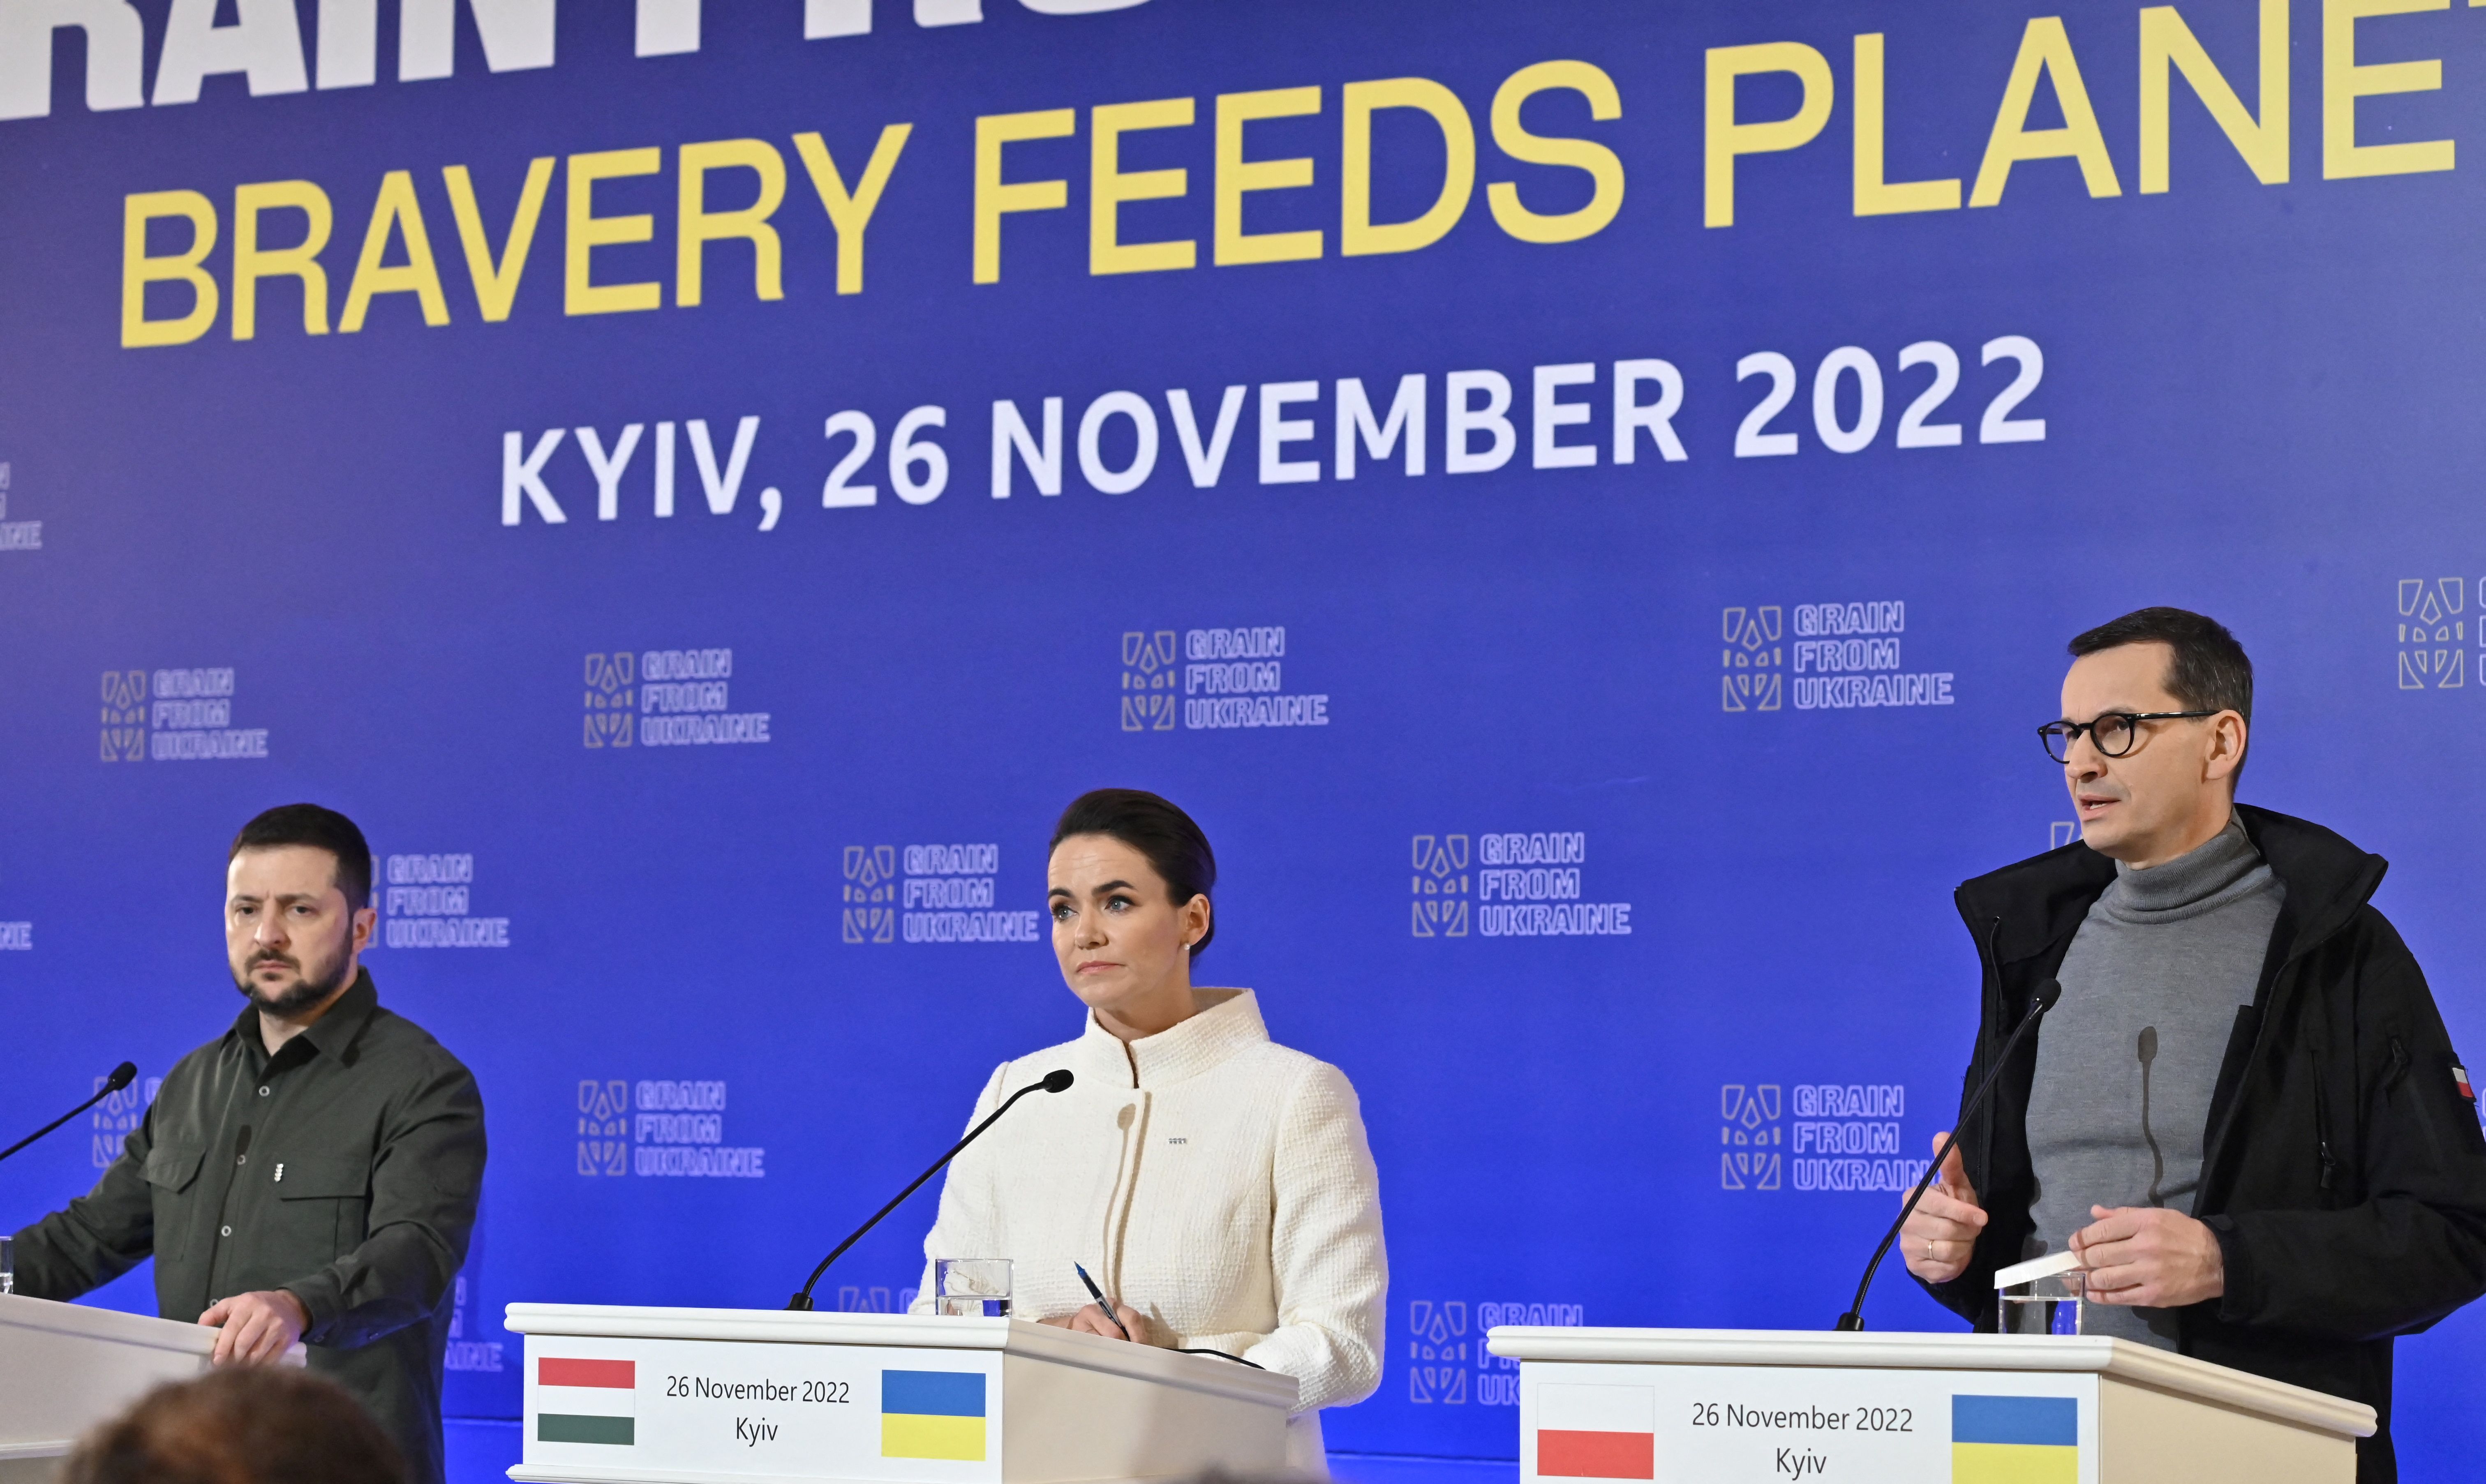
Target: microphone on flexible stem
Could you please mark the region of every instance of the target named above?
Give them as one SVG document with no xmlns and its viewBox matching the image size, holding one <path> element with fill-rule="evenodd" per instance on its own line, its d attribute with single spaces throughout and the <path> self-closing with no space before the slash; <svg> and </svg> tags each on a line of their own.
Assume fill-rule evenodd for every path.
<svg viewBox="0 0 2486 1484">
<path fill-rule="evenodd" d="M 1958 1141 L 1959 1135 L 1979 1110 L 2020 1041 L 2058 1001 L 2062 992 L 2058 981 L 2050 978 L 2039 985 L 2032 996 L 2030 1012 L 2007 1037 L 1986 1076 L 1962 1111 L 1958 1123 L 1912 1191 L 1899 1215 L 1886 1234 L 1864 1274 L 1849 1310 L 1841 1315 L 1834 1328 L 1840 1332 L 1863 1332 L 1862 1308 L 1879 1266 Z"/>
<path fill-rule="evenodd" d="M 1039 1081 L 1014 1093 L 996 1111 L 974 1127 L 926 1169 L 823 1258 L 786 1306 L 790 1311 L 813 1310 L 812 1291 L 829 1266 L 1022 1099 L 1036 1092 L 1059 1093 L 1072 1086 L 1075 1078 L 1068 1069 L 1055 1069 Z"/>
<path fill-rule="evenodd" d="M 138 1075 L 134 1062 L 124 1060 L 110 1073 L 101 1088 L 91 1097 L 68 1113 L 0 1152 L 1 1161 L 33 1143 L 112 1094 L 130 1085 Z"/>
</svg>

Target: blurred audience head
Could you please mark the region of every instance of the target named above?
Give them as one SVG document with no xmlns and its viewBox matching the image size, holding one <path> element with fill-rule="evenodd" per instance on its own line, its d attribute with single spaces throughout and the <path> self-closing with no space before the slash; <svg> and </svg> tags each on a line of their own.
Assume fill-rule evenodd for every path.
<svg viewBox="0 0 2486 1484">
<path fill-rule="evenodd" d="M 404 1484 L 405 1471 L 394 1445 L 357 1401 L 334 1384 L 294 1366 L 223 1368 L 193 1381 L 158 1387 L 121 1415 L 97 1427 L 82 1440 L 61 1475 L 61 1484 Z"/>
</svg>

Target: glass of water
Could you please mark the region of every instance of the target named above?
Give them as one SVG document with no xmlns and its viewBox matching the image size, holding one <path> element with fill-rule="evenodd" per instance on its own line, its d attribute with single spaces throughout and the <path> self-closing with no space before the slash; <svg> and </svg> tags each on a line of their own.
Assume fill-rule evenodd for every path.
<svg viewBox="0 0 2486 1484">
<path fill-rule="evenodd" d="M 2081 1333 L 2081 1312 L 2085 1293 L 2085 1273 L 2074 1269 L 1998 1288 L 2001 1327 L 2004 1333 L 2073 1335 Z"/>
<path fill-rule="evenodd" d="M 981 1259 L 937 1259 L 934 1264 L 933 1312 L 941 1315 L 989 1317 L 1007 1317 L 1010 1312 L 1011 1264 L 1009 1259 L 985 1258 Z"/>
<path fill-rule="evenodd" d="M 0 1294 L 14 1294 L 14 1237 L 0 1234 Z"/>
</svg>

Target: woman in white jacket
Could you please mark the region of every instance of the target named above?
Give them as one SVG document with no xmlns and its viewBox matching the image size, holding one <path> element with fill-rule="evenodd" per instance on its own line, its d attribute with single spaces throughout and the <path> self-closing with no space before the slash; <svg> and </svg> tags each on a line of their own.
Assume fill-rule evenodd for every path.
<svg viewBox="0 0 2486 1484">
<path fill-rule="evenodd" d="M 1057 1067 L 1076 1074 L 1068 1092 L 1029 1100 L 960 1155 L 947 1175 L 926 1259 L 1006 1257 L 1013 1262 L 1014 1314 L 1113 1338 L 1235 1355 L 1299 1382 L 1298 1413 L 1288 1423 L 1288 1464 L 1317 1470 L 1324 1459 L 1317 1411 L 1366 1398 L 1379 1384 L 1387 1277 L 1376 1176 L 1353 1086 L 1336 1067 L 1270 1041 L 1252 990 L 1193 987 L 1191 967 L 1213 935 L 1214 857 L 1199 826 L 1169 801 L 1140 790 L 1100 789 L 1074 801 L 1056 828 L 1047 872 L 1053 944 L 1065 982 L 1089 1010 L 1080 1037 L 997 1067 L 979 1097 L 970 1125 Z M 1089 1298 L 1073 1265 L 1084 1264 L 1115 1305 L 1111 1317 Z"/>
</svg>

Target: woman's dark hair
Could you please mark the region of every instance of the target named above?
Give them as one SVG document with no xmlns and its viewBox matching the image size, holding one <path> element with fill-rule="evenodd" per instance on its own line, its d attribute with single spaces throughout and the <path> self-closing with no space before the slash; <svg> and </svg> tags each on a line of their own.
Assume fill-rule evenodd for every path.
<svg viewBox="0 0 2486 1484">
<path fill-rule="evenodd" d="M 1063 811 L 1054 830 L 1048 851 L 1074 836 L 1096 835 L 1111 838 L 1140 852 L 1168 885 L 1172 901 L 1176 907 L 1209 892 L 1216 880 L 1216 864 L 1211 846 L 1197 823 L 1179 808 L 1157 794 L 1139 789 L 1102 788 L 1081 795 Z M 1190 948 L 1195 961 L 1213 939 L 1215 926 L 1213 915 L 1207 929 Z"/>
</svg>

